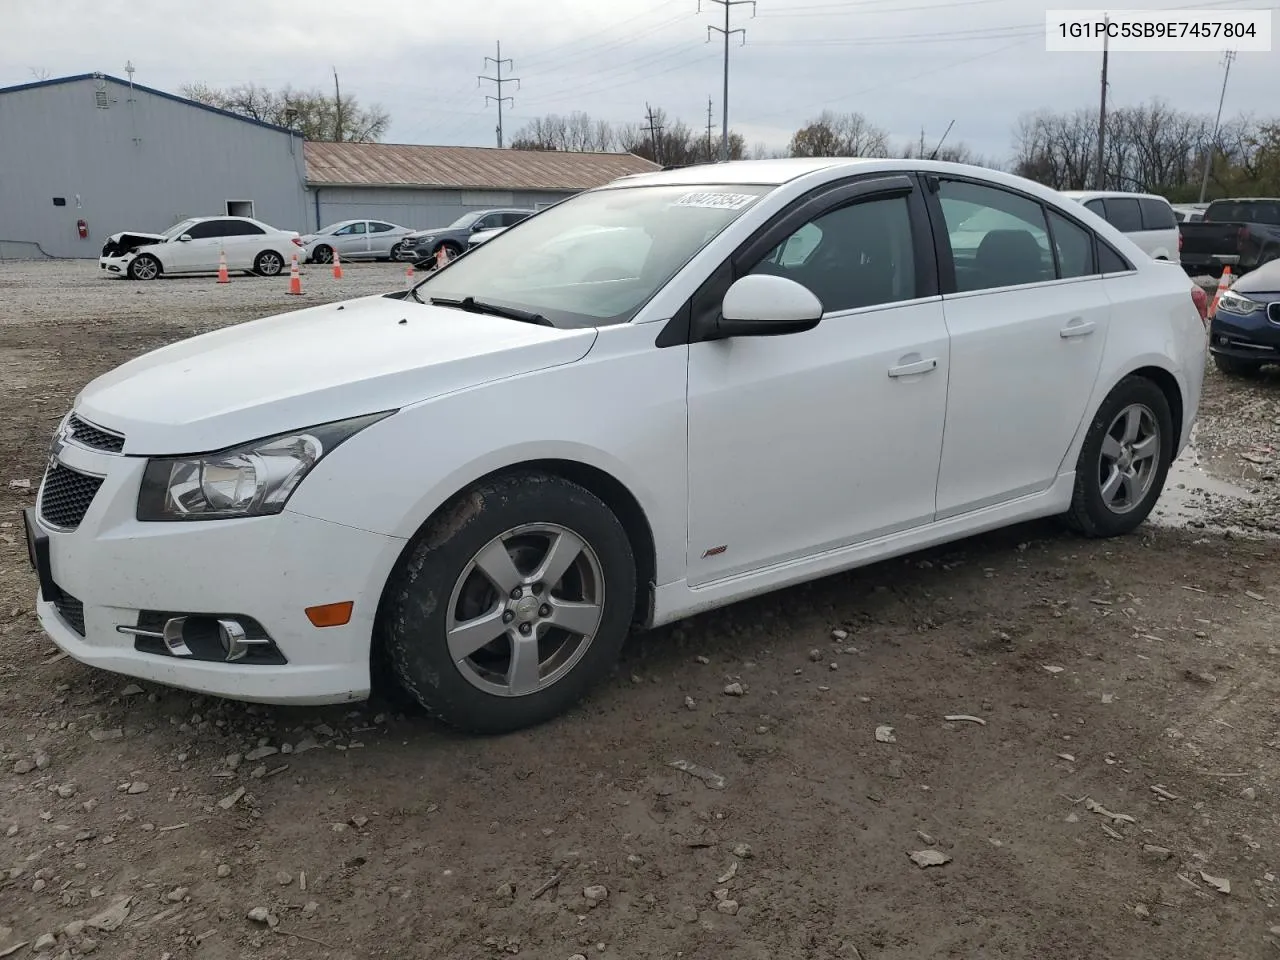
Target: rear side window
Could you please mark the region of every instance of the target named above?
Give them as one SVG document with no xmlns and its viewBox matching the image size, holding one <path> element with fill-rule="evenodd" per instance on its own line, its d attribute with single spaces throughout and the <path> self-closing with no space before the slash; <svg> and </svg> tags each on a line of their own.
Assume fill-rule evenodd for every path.
<svg viewBox="0 0 1280 960">
<path fill-rule="evenodd" d="M 1106 213 L 1102 199 L 1094 199 L 1086 202 L 1084 206 L 1092 212 L 1105 219 Z"/>
<path fill-rule="evenodd" d="M 1119 198 L 1109 197 L 1104 200 L 1107 220 L 1121 232 L 1129 233 L 1143 231 L 1143 226 L 1141 212 L 1137 198 Z"/>
<path fill-rule="evenodd" d="M 392 224 L 382 222 L 370 221 L 368 224 L 369 233 L 377 233 L 386 232 L 394 229 Z"/>
<path fill-rule="evenodd" d="M 1166 202 L 1152 198 L 1139 198 L 1139 206 L 1144 230 L 1164 230 L 1176 228 L 1177 221 L 1171 206 Z"/>
<path fill-rule="evenodd" d="M 956 181 L 942 180 L 938 192 L 954 264 L 957 292 L 963 292 L 1042 282 L 1055 279 L 1054 257 L 1050 248 L 1045 214 L 1039 203 L 998 188 Z"/>
<path fill-rule="evenodd" d="M 242 220 L 228 220 L 222 222 L 222 230 L 221 235 L 226 236 L 234 236 L 257 235 L 265 233 L 260 227 L 248 221 Z"/>
<path fill-rule="evenodd" d="M 502 219 L 505 226 L 511 226 L 516 224 L 527 218 L 530 214 L 519 212 L 512 212 L 504 215 Z"/>
<path fill-rule="evenodd" d="M 1065 279 L 1091 276 L 1095 274 L 1092 234 L 1051 209 L 1047 214 L 1059 265 L 1059 276 Z"/>
</svg>

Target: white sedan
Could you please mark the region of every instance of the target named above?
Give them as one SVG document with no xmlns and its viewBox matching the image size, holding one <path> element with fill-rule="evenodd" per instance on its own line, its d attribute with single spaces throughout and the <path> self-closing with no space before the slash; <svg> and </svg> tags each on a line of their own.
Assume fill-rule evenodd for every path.
<svg viewBox="0 0 1280 960">
<path fill-rule="evenodd" d="M 341 260 L 386 259 L 391 260 L 399 258 L 403 239 L 413 232 L 410 228 L 383 221 L 373 220 L 345 220 L 330 225 L 313 234 L 302 236 L 301 241 L 308 260 L 319 263 L 332 263 L 336 251 Z"/>
<path fill-rule="evenodd" d="M 1175 265 L 1154 261 L 1106 221 L 1058 193 L 1007 173 L 933 161 L 818 158 L 700 165 L 620 179 L 567 200 L 434 272 L 412 289 L 273 316 L 178 342 L 131 361 L 85 386 L 59 428 L 36 506 L 26 512 L 29 552 L 39 576 L 38 619 L 57 646 L 89 665 L 196 691 L 251 701 L 310 704 L 364 699 L 378 663 L 436 715 L 466 730 L 511 731 L 560 715 L 608 674 L 630 629 L 665 624 L 733 601 L 1032 518 L 1059 516 L 1084 537 L 1122 536 L 1144 523 L 1197 419 L 1206 354 L 1203 295 Z M 591 267 L 555 251 L 592 230 L 617 239 Z M 980 208 L 995 225 L 973 243 Z"/>
<path fill-rule="evenodd" d="M 220 216 L 185 219 L 161 233 L 126 232 L 110 235 L 100 252 L 100 269 L 108 276 L 150 281 L 164 275 L 217 272 L 221 255 L 225 253 L 228 269 L 234 271 L 253 272 L 266 277 L 276 276 L 288 268 L 295 253 L 302 261 L 303 253 L 298 232 L 280 230 L 260 221 L 245 217 Z"/>
</svg>

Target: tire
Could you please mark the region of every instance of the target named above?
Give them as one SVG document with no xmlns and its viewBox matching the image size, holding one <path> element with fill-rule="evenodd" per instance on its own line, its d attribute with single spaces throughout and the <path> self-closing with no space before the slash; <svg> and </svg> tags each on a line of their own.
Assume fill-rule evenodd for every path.
<svg viewBox="0 0 1280 960">
<path fill-rule="evenodd" d="M 331 263 L 333 259 L 333 249 L 326 245 L 320 245 L 313 250 L 312 257 L 313 262 L 320 263 Z"/>
<path fill-rule="evenodd" d="M 1144 522 L 1163 490 L 1176 441 L 1169 401 L 1159 386 L 1144 377 L 1131 375 L 1120 382 L 1103 401 L 1089 428 L 1077 462 L 1072 504 L 1065 518 L 1070 528 L 1087 537 L 1114 537 L 1130 533 Z M 1154 447 L 1147 445 L 1154 436 Z"/>
<path fill-rule="evenodd" d="M 401 685 L 429 712 L 453 727 L 478 734 L 504 733 L 543 723 L 567 711 L 613 668 L 629 629 L 635 602 L 636 564 L 626 530 L 605 504 L 587 490 L 558 476 L 528 471 L 487 481 L 459 495 L 413 538 L 388 581 L 378 619 L 377 635 Z M 534 581 L 539 566 L 553 555 L 552 543 L 561 547 L 554 555 L 566 572 L 550 585 Z M 468 638 L 449 641 L 450 630 L 474 621 L 487 621 Z M 554 625 L 557 617 L 575 624 L 571 631 Z M 519 640 L 526 626 L 532 639 Z"/>
<path fill-rule="evenodd" d="M 1256 376 L 1261 371 L 1262 363 L 1256 361 L 1244 360 L 1218 354 L 1213 355 L 1215 364 L 1222 373 L 1229 376 L 1246 377 Z"/>
<path fill-rule="evenodd" d="M 393 262 L 399 261 L 403 248 L 403 243 L 395 243 L 389 251 L 389 260 Z"/>
<path fill-rule="evenodd" d="M 159 277 L 162 272 L 162 266 L 156 257 L 146 253 L 140 254 L 131 261 L 126 271 L 129 278 L 135 280 L 153 280 Z"/>
<path fill-rule="evenodd" d="M 261 276 L 272 277 L 280 275 L 284 268 L 284 259 L 278 251 L 272 250 L 267 250 L 258 254 L 254 261 L 254 272 Z"/>
</svg>

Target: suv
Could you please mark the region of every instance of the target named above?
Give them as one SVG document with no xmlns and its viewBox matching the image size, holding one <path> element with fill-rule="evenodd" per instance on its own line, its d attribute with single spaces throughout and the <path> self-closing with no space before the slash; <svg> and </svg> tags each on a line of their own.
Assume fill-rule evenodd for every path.
<svg viewBox="0 0 1280 960">
<path fill-rule="evenodd" d="M 1157 195 L 1114 191 L 1064 191 L 1064 195 L 1079 202 L 1124 233 L 1145 252 L 1154 259 L 1180 262 L 1181 243 L 1177 217 L 1169 201 Z"/>
<path fill-rule="evenodd" d="M 451 259 L 465 252 L 472 234 L 491 229 L 508 227 L 520 222 L 533 214 L 535 210 L 518 208 L 506 208 L 472 212 L 463 215 L 447 227 L 417 231 L 408 235 L 402 242 L 400 258 L 420 262 L 434 258 L 440 249 L 445 249 Z"/>
</svg>

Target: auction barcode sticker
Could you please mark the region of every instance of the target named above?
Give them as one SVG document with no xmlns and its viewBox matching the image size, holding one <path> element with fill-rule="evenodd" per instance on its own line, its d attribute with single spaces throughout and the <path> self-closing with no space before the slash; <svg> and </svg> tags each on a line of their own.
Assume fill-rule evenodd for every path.
<svg viewBox="0 0 1280 960">
<path fill-rule="evenodd" d="M 1118 52 L 1219 52 L 1230 50 L 1245 52 L 1268 52 L 1272 50 L 1272 11 L 1267 9 L 1231 10 L 1100 10 L 1050 10 L 1046 12 L 1046 50 L 1050 52 L 1102 51 L 1104 47 Z"/>
</svg>

